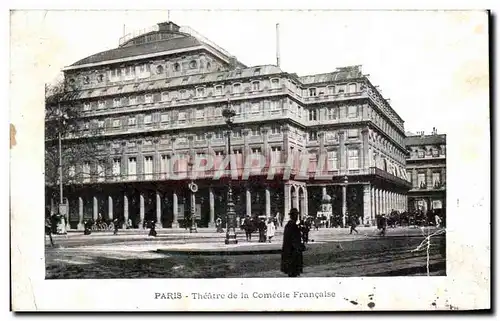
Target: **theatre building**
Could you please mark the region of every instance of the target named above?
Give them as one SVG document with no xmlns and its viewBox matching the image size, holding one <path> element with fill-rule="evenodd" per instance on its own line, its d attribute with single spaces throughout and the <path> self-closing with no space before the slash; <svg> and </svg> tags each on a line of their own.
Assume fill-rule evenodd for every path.
<svg viewBox="0 0 500 321">
<path fill-rule="evenodd" d="M 410 211 L 422 211 L 426 213 L 430 210 L 445 210 L 446 204 L 446 135 L 442 134 L 438 134 L 435 128 L 429 136 L 422 132 L 417 135 L 409 135 L 406 139 L 406 144 L 409 154 L 407 160 L 407 176 L 411 178 L 412 187 L 408 193 L 408 205 Z"/>
<path fill-rule="evenodd" d="M 81 227 L 85 220 L 96 219 L 100 212 L 107 221 L 116 218 L 123 222 L 131 220 L 134 226 L 140 228 L 145 220 L 156 220 L 160 227 L 183 227 L 189 214 L 190 194 L 187 183 L 192 179 L 200 186 L 195 195 L 198 226 L 212 226 L 218 217 L 225 221 L 226 196 L 230 170 L 213 180 L 216 168 L 228 154 L 225 121 L 222 112 L 229 104 L 236 113 L 231 134 L 231 154 L 235 156 L 237 176 L 232 178 L 237 215 L 241 218 L 247 215 L 279 216 L 283 219 L 292 207 L 298 208 L 303 216 L 317 214 L 324 200 L 330 201 L 333 215 L 345 220 L 346 215 L 355 215 L 363 225 L 373 224 L 376 215 L 406 209 L 406 195 L 411 186 L 407 173 L 404 122 L 358 66 L 343 67 L 323 74 L 301 76 L 281 70 L 277 65 L 247 66 L 218 46 L 189 28 L 178 26 L 172 22 L 164 22 L 142 32 L 123 37 L 117 48 L 92 55 L 74 63 L 63 70 L 67 90 L 75 94 L 71 101 L 82 109 L 80 130 L 64 136 L 62 144 L 63 148 L 84 143 L 89 136 L 98 140 L 94 157 L 70 165 L 64 180 L 64 194 L 69 202 L 69 220 L 71 228 Z M 249 155 L 261 155 L 267 164 L 246 179 L 241 178 Z M 215 159 L 213 168 L 195 169 L 189 162 L 206 158 Z M 274 172 L 272 179 L 268 179 L 269 170 Z"/>
</svg>

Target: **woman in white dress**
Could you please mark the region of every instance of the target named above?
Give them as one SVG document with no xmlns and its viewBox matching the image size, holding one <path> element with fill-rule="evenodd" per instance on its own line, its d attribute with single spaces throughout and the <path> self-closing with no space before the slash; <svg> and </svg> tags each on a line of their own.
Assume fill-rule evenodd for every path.
<svg viewBox="0 0 500 321">
<path fill-rule="evenodd" d="M 267 228 L 266 235 L 269 242 L 270 243 L 271 243 L 271 239 L 274 237 L 276 228 L 273 220 L 271 219 L 269 219 L 267 224 Z"/>
</svg>

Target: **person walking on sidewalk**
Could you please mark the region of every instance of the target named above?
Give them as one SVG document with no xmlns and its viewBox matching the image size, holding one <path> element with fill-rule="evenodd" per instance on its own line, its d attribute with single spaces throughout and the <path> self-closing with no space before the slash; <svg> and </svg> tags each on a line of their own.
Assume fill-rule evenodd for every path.
<svg viewBox="0 0 500 321">
<path fill-rule="evenodd" d="M 115 218 L 113 222 L 114 226 L 114 233 L 112 234 L 117 235 L 118 231 L 118 227 L 119 223 L 117 218 Z"/>
<path fill-rule="evenodd" d="M 357 235 L 358 233 L 357 229 L 356 231 L 357 222 L 355 216 L 351 216 L 350 219 L 349 226 L 350 224 L 350 233 L 348 234 L 352 234 L 353 231 L 356 232 Z"/>
<path fill-rule="evenodd" d="M 48 235 L 50 240 L 51 246 L 54 246 L 54 244 L 52 236 L 52 226 L 50 217 L 47 217 L 45 221 L 45 234 Z"/>
<path fill-rule="evenodd" d="M 292 208 L 289 214 L 290 219 L 285 226 L 284 230 L 280 271 L 291 277 L 298 277 L 303 271 L 303 252 L 306 248 L 302 242 L 300 227 L 296 224 L 299 213 L 296 208 Z"/>
<path fill-rule="evenodd" d="M 267 232 L 266 230 L 267 235 L 267 239 L 270 244 L 272 239 L 275 235 L 276 227 L 273 219 L 271 218 L 269 218 L 267 225 Z"/>
</svg>

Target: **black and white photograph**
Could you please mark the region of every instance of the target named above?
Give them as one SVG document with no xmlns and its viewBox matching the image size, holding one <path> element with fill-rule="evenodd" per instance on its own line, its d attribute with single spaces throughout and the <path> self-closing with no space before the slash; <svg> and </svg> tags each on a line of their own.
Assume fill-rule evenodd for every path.
<svg viewBox="0 0 500 321">
<path fill-rule="evenodd" d="M 389 310 L 398 290 L 407 296 L 391 309 L 449 310 L 489 307 L 490 234 L 488 11 L 185 10 L 165 8 L 161 10 L 11 10 L 11 96 L 11 114 L 16 103 L 39 100 L 32 106 L 23 105 L 23 125 L 35 127 L 22 132 L 13 117 L 11 124 L 11 152 L 12 190 L 28 173 L 37 173 L 32 188 L 17 186 L 10 224 L 22 225 L 10 235 L 24 245 L 31 234 L 39 251 L 36 274 L 40 284 L 64 288 L 64 281 L 84 291 L 91 283 L 110 298 L 109 307 L 95 299 L 63 306 L 41 299 L 50 308 L 112 309 L 133 301 L 133 294 L 116 282 L 146 282 L 151 288 L 136 305 L 169 310 L 287 310 L 302 299 L 305 310 L 374 310 L 378 307 Z M 23 81 L 44 91 L 28 100 L 19 86 Z M 447 298 L 468 282 L 478 287 L 454 301 Z M 21 64 L 37 64 L 38 74 L 28 81 Z M 32 54 L 23 45 L 23 38 L 39 44 Z M 473 269 L 477 274 L 461 278 L 462 286 L 451 281 Z M 409 302 L 411 295 L 426 295 L 425 302 Z M 385 300 L 384 286 L 391 286 L 392 296 Z M 478 243 L 475 254 L 463 246 Z M 30 134 L 34 146 L 22 145 Z M 479 297 L 475 304 L 468 299 L 473 292 Z M 17 140 L 17 146 L 12 145 L 13 124 Z M 189 279 L 191 286 L 174 286 Z M 268 305 L 249 306 L 269 299 Z M 196 289 L 195 282 L 211 282 Z M 154 281 L 172 285 L 154 287 Z M 79 294 L 67 294 L 66 302 Z M 286 306 L 275 304 L 290 299 Z"/>
</svg>

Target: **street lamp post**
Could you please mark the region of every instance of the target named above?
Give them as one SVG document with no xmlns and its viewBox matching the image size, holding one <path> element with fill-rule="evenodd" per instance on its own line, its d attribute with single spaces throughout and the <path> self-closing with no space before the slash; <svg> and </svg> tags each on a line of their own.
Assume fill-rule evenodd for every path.
<svg viewBox="0 0 500 321">
<path fill-rule="evenodd" d="M 233 201 L 232 183 L 232 179 L 230 176 L 229 180 L 227 198 L 226 221 L 226 231 L 225 244 L 237 244 L 236 231 L 236 214 L 234 209 L 235 205 Z M 227 154 L 229 158 L 229 175 L 231 175 L 231 135 L 232 131 L 233 119 L 236 114 L 232 108 L 229 99 L 226 107 L 223 111 L 222 114 L 225 119 L 228 128 L 227 137 L 228 139 Z"/>
<path fill-rule="evenodd" d="M 346 227 L 346 223 L 347 205 L 347 192 L 348 178 L 349 177 L 345 176 L 344 177 L 342 188 L 343 197 L 342 202 L 343 200 L 342 207 L 342 221 L 343 227 Z"/>
<path fill-rule="evenodd" d="M 196 219 L 196 214 L 195 210 L 196 202 L 195 193 L 197 192 L 198 188 L 197 184 L 193 182 L 193 177 L 192 173 L 193 169 L 193 163 L 190 159 L 188 165 L 190 169 L 191 175 L 190 183 L 188 185 L 191 194 L 190 201 L 190 212 L 191 220 L 190 233 L 197 232 Z"/>
</svg>

